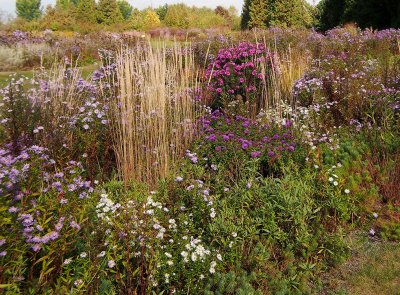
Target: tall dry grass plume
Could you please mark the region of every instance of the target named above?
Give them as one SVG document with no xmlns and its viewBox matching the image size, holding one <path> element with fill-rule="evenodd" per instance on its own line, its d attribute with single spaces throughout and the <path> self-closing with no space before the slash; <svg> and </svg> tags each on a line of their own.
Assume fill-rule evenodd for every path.
<svg viewBox="0 0 400 295">
<path fill-rule="evenodd" d="M 116 101 L 112 104 L 114 141 L 120 175 L 125 182 L 133 181 L 143 181 L 151 187 L 161 178 L 167 175 L 177 158 L 181 157 L 192 140 L 196 126 L 196 119 L 200 113 L 195 100 L 198 78 L 194 62 L 194 55 L 189 48 L 183 48 L 177 44 L 168 49 L 164 43 L 154 46 L 147 44 L 147 46 L 138 46 L 132 49 L 123 48 L 116 54 L 117 79 L 119 94 L 114 97 Z"/>
<path fill-rule="evenodd" d="M 292 92 L 295 81 L 301 78 L 310 66 L 312 58 L 310 52 L 302 50 L 293 49 L 290 45 L 284 50 L 277 50 L 276 39 L 267 41 L 268 40 L 261 30 L 261 35 L 257 35 L 258 31 L 255 31 L 256 42 L 262 42 L 267 49 L 268 47 L 268 58 L 260 62 L 255 62 L 256 65 L 262 72 L 267 74 L 261 86 L 262 90 L 260 95 L 259 102 L 260 107 L 265 111 L 276 114 L 281 118 L 284 117 L 284 114 L 287 110 L 287 106 L 290 106 L 294 111 L 296 104 L 296 102 Z"/>
</svg>

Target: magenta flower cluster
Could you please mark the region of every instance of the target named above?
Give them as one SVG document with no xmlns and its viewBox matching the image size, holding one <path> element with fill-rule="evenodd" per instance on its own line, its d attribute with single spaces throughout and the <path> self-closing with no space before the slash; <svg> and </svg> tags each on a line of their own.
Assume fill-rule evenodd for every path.
<svg viewBox="0 0 400 295">
<path fill-rule="evenodd" d="M 211 63 L 207 66 L 206 73 L 206 78 L 209 83 L 208 87 L 210 92 L 214 95 L 218 96 L 225 95 L 238 95 L 247 96 L 248 94 L 256 91 L 260 83 L 265 77 L 265 73 L 261 69 L 257 67 L 257 64 L 270 61 L 271 57 L 264 45 L 258 43 L 242 42 L 239 45 L 225 49 L 221 49 Z"/>
</svg>

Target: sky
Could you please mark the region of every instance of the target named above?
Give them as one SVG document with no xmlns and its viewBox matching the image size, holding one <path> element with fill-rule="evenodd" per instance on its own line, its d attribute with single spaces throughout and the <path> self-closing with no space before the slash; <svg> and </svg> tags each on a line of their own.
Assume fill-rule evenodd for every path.
<svg viewBox="0 0 400 295">
<path fill-rule="evenodd" d="M 134 7 L 140 9 L 146 8 L 150 6 L 155 8 L 166 3 L 170 4 L 177 3 L 184 3 L 190 6 L 194 5 L 197 6 L 205 6 L 209 7 L 214 8 L 219 5 L 223 6 L 227 8 L 230 6 L 235 6 L 240 14 L 244 0 L 205 0 L 201 1 L 195 0 L 127 0 Z M 15 15 L 15 0 L 0 0 L 0 11 L 2 11 L 13 16 Z M 42 0 L 42 5 L 44 9 L 48 4 L 54 4 L 57 0 Z M 315 4 L 320 0 L 306 0 L 310 3 Z"/>
</svg>

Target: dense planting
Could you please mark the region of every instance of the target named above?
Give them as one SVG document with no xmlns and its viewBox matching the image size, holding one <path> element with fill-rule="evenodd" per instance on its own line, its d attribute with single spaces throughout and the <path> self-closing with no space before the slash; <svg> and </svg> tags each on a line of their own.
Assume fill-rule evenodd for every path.
<svg viewBox="0 0 400 295">
<path fill-rule="evenodd" d="M 173 48 L 140 42 L 120 50 L 113 46 L 98 53 L 104 63 L 86 80 L 67 58 L 51 71 L 42 71 L 32 78 L 12 76 L 0 92 L 0 288 L 7 294 L 308 294 L 326 289 L 321 274 L 347 260 L 353 251 L 349 234 L 356 232 L 371 239 L 399 240 L 400 110 L 400 83 L 399 34 L 397 30 L 356 32 L 338 28 L 323 35 L 314 32 L 275 29 L 261 32 L 256 36 L 217 37 L 204 44 L 199 41 L 189 48 L 174 44 Z M 37 42 L 19 31 L 8 42 Z"/>
</svg>

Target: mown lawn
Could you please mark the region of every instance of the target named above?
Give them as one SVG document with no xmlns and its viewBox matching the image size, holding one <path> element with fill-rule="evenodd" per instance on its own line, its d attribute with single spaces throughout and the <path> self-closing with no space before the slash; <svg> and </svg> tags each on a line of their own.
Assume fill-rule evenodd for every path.
<svg viewBox="0 0 400 295">
<path fill-rule="evenodd" d="M 366 295 L 400 295 L 400 243 L 377 240 L 373 240 L 366 237 L 359 236 L 354 238 L 352 255 L 347 262 L 329 272 L 323 279 L 325 286 L 320 294 L 345 294 L 351 295 L 355 294 Z"/>
</svg>

